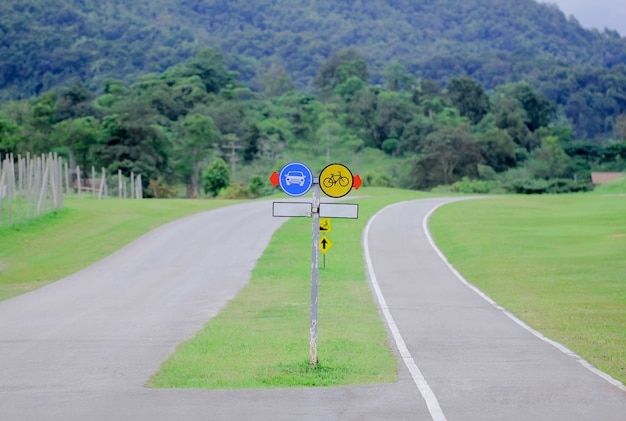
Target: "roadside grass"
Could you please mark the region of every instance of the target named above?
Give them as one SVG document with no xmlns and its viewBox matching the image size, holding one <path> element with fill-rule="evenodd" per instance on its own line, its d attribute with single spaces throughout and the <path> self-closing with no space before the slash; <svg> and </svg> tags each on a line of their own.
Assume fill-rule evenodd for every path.
<svg viewBox="0 0 626 421">
<path fill-rule="evenodd" d="M 9 227 L 5 225 L 0 229 L 0 301 L 25 293 L 55 281 L 82 269 L 116 251 L 133 240 L 153 229 L 170 221 L 198 212 L 236 203 L 236 201 L 208 200 L 127 200 L 111 199 L 99 201 L 90 199 L 66 199 L 64 209 L 50 213 L 40 218 Z"/>
<path fill-rule="evenodd" d="M 286 222 L 276 233 L 253 271 L 250 283 L 192 339 L 180 345 L 148 384 L 155 388 L 196 388 L 219 389 L 330 386 L 387 383 L 395 381 L 397 376 L 397 361 L 388 344 L 387 335 L 369 287 L 362 257 L 361 236 L 367 221 L 384 206 L 400 201 L 432 196 L 417 192 L 388 189 L 366 188 L 352 194 L 361 198 L 345 201 L 359 204 L 359 220 L 332 219 L 332 232 L 325 234 L 334 244 L 326 255 L 326 267 L 320 264 L 318 339 L 319 366 L 314 368 L 309 365 L 310 280 L 311 268 L 311 220 L 306 218 L 294 218 Z"/>
<path fill-rule="evenodd" d="M 581 194 L 556 196 L 510 196 L 448 204 L 433 214 L 430 225 L 435 240 L 450 262 L 468 280 L 544 335 L 564 344 L 597 367 L 626 384 L 626 197 Z"/>
</svg>

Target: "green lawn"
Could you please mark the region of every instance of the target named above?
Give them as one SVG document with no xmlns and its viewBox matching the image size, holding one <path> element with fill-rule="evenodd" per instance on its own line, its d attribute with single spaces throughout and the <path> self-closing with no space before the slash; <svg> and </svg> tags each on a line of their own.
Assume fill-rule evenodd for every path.
<svg viewBox="0 0 626 421">
<path fill-rule="evenodd" d="M 527 323 L 550 338 L 563 343 L 596 366 L 622 382 L 626 382 L 626 196 L 604 196 L 587 194 L 556 196 L 512 196 L 450 204 L 443 207 L 432 216 L 431 225 L 434 238 L 451 263 L 471 282 Z"/>
</svg>

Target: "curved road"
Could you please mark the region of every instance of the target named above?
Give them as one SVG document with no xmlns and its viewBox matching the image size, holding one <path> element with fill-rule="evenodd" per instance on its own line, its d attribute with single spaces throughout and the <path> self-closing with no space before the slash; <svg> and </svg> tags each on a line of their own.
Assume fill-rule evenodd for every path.
<svg viewBox="0 0 626 421">
<path fill-rule="evenodd" d="M 432 247 L 423 228 L 423 218 L 436 206 L 450 199 L 428 199 L 397 204 L 386 209 L 371 220 L 364 236 L 372 286 L 390 323 L 390 336 L 399 357 L 399 381 L 395 384 L 325 389 L 254 390 L 233 391 L 173 390 L 146 390 L 145 383 L 180 342 L 189 338 L 245 285 L 253 267 L 274 232 L 284 220 L 271 217 L 271 202 L 258 202 L 224 208 L 182 219 L 153 231 L 113 255 L 76 274 L 41 289 L 0 303 L 0 420 L 239 420 L 295 420 L 431 419 L 442 420 L 625 420 L 626 388 L 599 376 L 575 358 L 521 325 L 515 319 L 459 280 Z"/>
</svg>

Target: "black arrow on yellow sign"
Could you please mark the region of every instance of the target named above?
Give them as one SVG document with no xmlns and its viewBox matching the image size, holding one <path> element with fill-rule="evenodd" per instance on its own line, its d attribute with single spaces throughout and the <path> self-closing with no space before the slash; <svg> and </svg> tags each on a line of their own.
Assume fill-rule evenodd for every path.
<svg viewBox="0 0 626 421">
<path fill-rule="evenodd" d="M 323 254 L 324 253 L 325 254 L 332 246 L 333 245 L 332 241 L 325 236 L 322 236 L 320 239 L 320 248 Z"/>
</svg>

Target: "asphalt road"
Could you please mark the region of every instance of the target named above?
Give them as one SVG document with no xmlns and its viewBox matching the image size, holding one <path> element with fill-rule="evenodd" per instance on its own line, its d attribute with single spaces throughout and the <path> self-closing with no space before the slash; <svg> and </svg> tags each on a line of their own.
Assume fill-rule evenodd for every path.
<svg viewBox="0 0 626 421">
<path fill-rule="evenodd" d="M 364 236 L 374 292 L 380 291 L 382 313 L 391 319 L 390 339 L 399 357 L 399 380 L 396 384 L 319 389 L 217 391 L 148 389 L 143 386 L 177 345 L 193 335 L 246 284 L 254 264 L 283 219 L 271 217 L 271 202 L 258 202 L 221 209 L 194 216 L 161 227 L 90 268 L 41 289 L 0 303 L 0 420 L 370 420 L 626 420 L 626 390 L 593 373 L 577 359 L 538 337 L 459 280 L 431 246 L 421 224 L 426 214 L 445 198 L 402 203 L 385 209 L 372 220 Z"/>
</svg>

